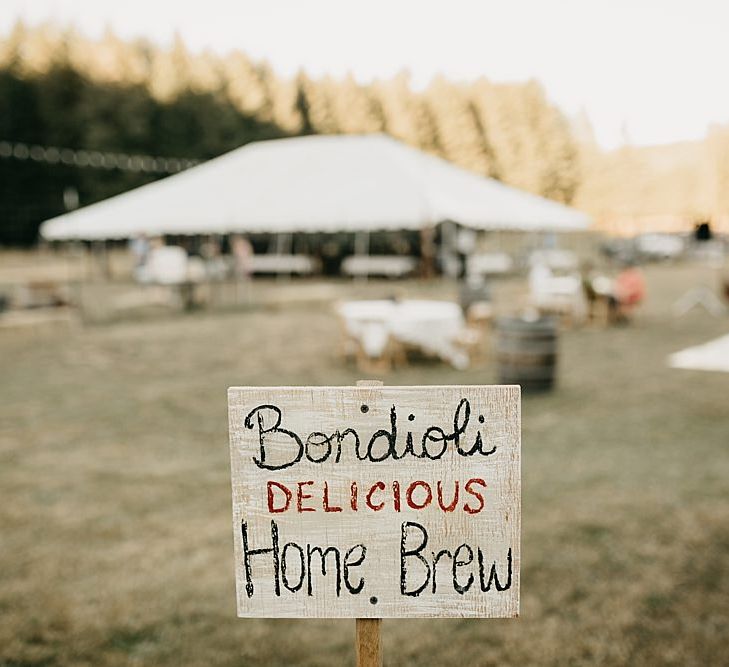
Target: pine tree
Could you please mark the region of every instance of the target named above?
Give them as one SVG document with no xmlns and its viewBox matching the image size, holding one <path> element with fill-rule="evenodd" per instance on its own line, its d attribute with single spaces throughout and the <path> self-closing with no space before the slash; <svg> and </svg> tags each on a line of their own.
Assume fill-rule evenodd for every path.
<svg viewBox="0 0 729 667">
<path fill-rule="evenodd" d="M 421 94 L 413 96 L 411 104 L 416 140 L 416 147 L 427 152 L 437 155 L 443 155 L 443 151 L 441 145 L 437 119 L 426 96 Z"/>
<path fill-rule="evenodd" d="M 268 92 L 264 81 L 265 71 L 260 69 L 244 54 L 240 52 L 234 52 L 223 61 L 223 70 L 227 93 L 228 97 L 236 108 L 243 114 L 267 121 L 271 119 L 271 103 L 268 97 Z"/>
<path fill-rule="evenodd" d="M 304 121 L 299 104 L 299 89 L 296 80 L 277 76 L 265 62 L 260 67 L 261 78 L 267 91 L 267 96 L 270 102 L 271 121 L 282 130 L 284 134 L 293 135 L 301 133 L 304 128 Z"/>
<path fill-rule="evenodd" d="M 0 69 L 7 70 L 19 71 L 21 66 L 22 52 L 23 45 L 27 37 L 27 29 L 23 21 L 19 19 L 14 25 L 9 35 L 4 39 L 0 39 Z"/>
<path fill-rule="evenodd" d="M 432 83 L 427 92 L 427 96 L 437 124 L 439 141 L 443 157 L 462 167 L 483 175 L 488 175 L 490 170 L 488 155 L 488 144 L 483 132 L 483 125 L 478 121 L 466 91 L 462 86 L 449 83 L 439 75 Z"/>
<path fill-rule="evenodd" d="M 111 30 L 107 29 L 101 39 L 97 41 L 89 40 L 72 28 L 67 30 L 64 36 L 67 47 L 69 65 L 85 77 L 102 84 L 137 85 L 145 83 L 149 77 L 149 61 L 147 52 L 141 43 L 128 43 L 118 38 Z"/>
<path fill-rule="evenodd" d="M 302 71 L 297 78 L 299 90 L 299 107 L 305 119 L 304 127 L 318 134 L 336 134 L 340 132 L 335 113 L 332 96 L 333 83 L 329 77 L 322 80 L 315 81 Z"/>
<path fill-rule="evenodd" d="M 18 57 L 18 63 L 22 72 L 27 76 L 36 76 L 41 75 L 53 67 L 67 63 L 67 48 L 63 32 L 51 23 L 45 23 L 31 30 L 23 31 L 22 39 L 17 46 Z"/>
<path fill-rule="evenodd" d="M 364 134 L 378 132 L 384 130 L 384 120 L 381 107 L 369 87 L 358 85 L 350 74 L 342 81 L 327 80 L 326 86 L 335 126 L 344 134 Z"/>
<path fill-rule="evenodd" d="M 169 50 L 156 50 L 153 55 L 149 77 L 149 88 L 153 96 L 160 101 L 167 102 L 173 100 L 190 88 L 190 58 L 187 52 L 185 44 L 177 33 L 174 38 L 173 44 Z"/>
<path fill-rule="evenodd" d="M 211 52 L 206 50 L 202 53 L 191 58 L 189 67 L 190 87 L 194 92 L 201 93 L 219 93 L 223 91 L 224 87 L 224 81 L 223 66 L 219 58 Z"/>
<path fill-rule="evenodd" d="M 414 95 L 410 89 L 409 76 L 408 72 L 401 72 L 392 79 L 386 81 L 376 80 L 370 89 L 381 111 L 383 123 L 383 130 L 393 137 L 413 146 L 419 146 L 419 138 L 414 109 Z"/>
</svg>

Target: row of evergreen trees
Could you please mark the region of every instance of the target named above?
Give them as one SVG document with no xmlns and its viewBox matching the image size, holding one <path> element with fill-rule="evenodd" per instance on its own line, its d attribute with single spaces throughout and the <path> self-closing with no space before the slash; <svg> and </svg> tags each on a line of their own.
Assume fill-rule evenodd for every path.
<svg viewBox="0 0 729 667">
<path fill-rule="evenodd" d="M 465 168 L 562 202 L 571 202 L 579 181 L 577 147 L 568 124 L 535 81 L 519 84 L 495 84 L 483 79 L 466 84 L 436 78 L 426 90 L 414 91 L 406 74 L 362 86 L 351 78 L 313 80 L 303 72 L 294 78 L 279 77 L 266 63 L 254 62 L 240 51 L 221 57 L 210 53 L 190 54 L 180 38 L 167 50 L 144 41 L 126 42 L 109 33 L 99 41 L 49 25 L 29 29 L 20 24 L 0 44 L 0 140 L 118 152 L 207 159 L 251 141 L 297 135 L 385 132 L 413 146 L 445 158 Z M 36 239 L 38 223 L 63 211 L 63 190 L 76 187 L 82 206 L 156 178 L 149 174 L 94 169 L 0 158 L 0 243 L 31 243 Z"/>
</svg>

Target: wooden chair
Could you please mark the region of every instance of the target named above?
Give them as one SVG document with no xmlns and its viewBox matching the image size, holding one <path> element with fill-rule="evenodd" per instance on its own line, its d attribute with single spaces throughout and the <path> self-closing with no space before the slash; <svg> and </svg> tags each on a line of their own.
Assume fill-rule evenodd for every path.
<svg viewBox="0 0 729 667">
<path fill-rule="evenodd" d="M 485 330 L 490 329 L 493 318 L 493 307 L 491 303 L 486 301 L 478 301 L 469 305 L 466 312 L 466 321 L 471 326 Z"/>
<path fill-rule="evenodd" d="M 372 374 L 388 373 L 392 370 L 399 367 L 403 367 L 407 365 L 407 357 L 405 347 L 401 342 L 389 335 L 387 343 L 379 356 L 373 356 L 366 351 L 360 341 L 356 340 L 357 348 L 355 356 L 358 370 L 363 373 Z"/>
<path fill-rule="evenodd" d="M 478 364 L 484 361 L 487 357 L 487 338 L 484 329 L 474 326 L 465 326 L 456 336 L 453 340 L 453 344 L 468 355 L 470 362 L 474 364 Z"/>
<path fill-rule="evenodd" d="M 345 319 L 337 312 L 336 312 L 340 333 L 337 354 L 343 361 L 347 362 L 351 360 L 355 360 L 358 356 L 361 346 L 359 342 L 348 330 Z"/>
</svg>

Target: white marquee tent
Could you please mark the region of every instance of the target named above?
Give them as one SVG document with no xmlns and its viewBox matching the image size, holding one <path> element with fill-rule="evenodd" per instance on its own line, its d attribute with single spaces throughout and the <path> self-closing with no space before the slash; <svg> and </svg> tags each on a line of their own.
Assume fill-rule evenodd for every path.
<svg viewBox="0 0 729 667">
<path fill-rule="evenodd" d="M 101 240 L 172 234 L 192 235 L 240 232 L 323 232 L 419 229 L 449 220 L 475 229 L 500 230 L 568 231 L 585 229 L 590 221 L 584 213 L 472 173 L 382 135 L 357 136 L 316 136 L 251 143 L 186 171 L 44 222 L 40 234 L 47 240 Z"/>
</svg>

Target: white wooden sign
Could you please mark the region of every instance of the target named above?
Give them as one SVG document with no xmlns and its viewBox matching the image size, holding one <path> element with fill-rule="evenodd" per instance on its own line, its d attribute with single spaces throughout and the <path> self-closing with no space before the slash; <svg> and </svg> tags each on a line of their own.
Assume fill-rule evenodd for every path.
<svg viewBox="0 0 729 667">
<path fill-rule="evenodd" d="M 239 617 L 513 617 L 518 615 L 520 563 L 520 390 L 518 386 L 460 386 L 368 387 L 236 387 L 229 389 L 229 408 L 235 564 Z"/>
</svg>

